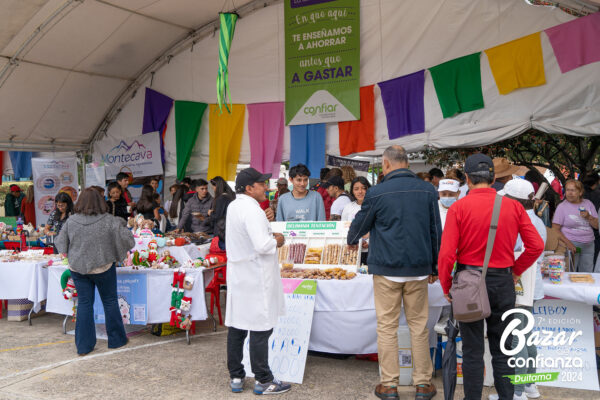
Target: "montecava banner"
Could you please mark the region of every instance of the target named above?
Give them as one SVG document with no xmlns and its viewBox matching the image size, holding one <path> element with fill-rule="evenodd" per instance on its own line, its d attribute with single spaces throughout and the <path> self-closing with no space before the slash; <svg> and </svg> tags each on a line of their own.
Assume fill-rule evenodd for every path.
<svg viewBox="0 0 600 400">
<path fill-rule="evenodd" d="M 151 132 L 143 135 L 118 139 L 108 137 L 94 144 L 94 161 L 100 162 L 104 162 L 106 174 L 106 179 L 115 179 L 119 172 L 131 173 L 134 177 L 143 177 L 163 174 L 160 149 L 160 139 L 159 132 Z"/>
<path fill-rule="evenodd" d="M 360 94 L 359 90 L 360 62 L 360 13 L 359 0 L 284 0 L 286 79 L 285 118 L 287 125 L 313 124 L 318 123 L 360 120 Z"/>
</svg>

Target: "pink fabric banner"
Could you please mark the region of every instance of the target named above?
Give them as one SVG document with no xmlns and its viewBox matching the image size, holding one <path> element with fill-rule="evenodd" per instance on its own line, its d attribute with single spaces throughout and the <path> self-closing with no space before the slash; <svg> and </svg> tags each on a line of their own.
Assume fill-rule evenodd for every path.
<svg viewBox="0 0 600 400">
<path fill-rule="evenodd" d="M 600 61 L 600 12 L 599 12 L 544 30 L 548 36 L 562 73 L 565 73 L 581 66 Z"/>
<path fill-rule="evenodd" d="M 248 120 L 248 125 L 250 144 L 251 159 L 250 166 L 263 173 L 271 173 L 274 179 L 279 177 L 283 146 L 284 120 L 284 102 L 270 102 L 268 103 L 262 103 L 248 104 L 247 107 L 249 113 Z"/>
</svg>

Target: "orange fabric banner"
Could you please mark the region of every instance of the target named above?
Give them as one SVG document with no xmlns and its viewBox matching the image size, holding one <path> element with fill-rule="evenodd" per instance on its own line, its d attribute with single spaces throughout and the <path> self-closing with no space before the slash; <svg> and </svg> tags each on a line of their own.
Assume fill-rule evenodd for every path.
<svg viewBox="0 0 600 400">
<path fill-rule="evenodd" d="M 360 87 L 360 109 L 361 119 L 354 121 L 338 122 L 339 136 L 339 147 L 341 156 L 375 149 L 375 125 L 374 104 L 375 102 L 373 89 L 374 85 Z"/>
</svg>

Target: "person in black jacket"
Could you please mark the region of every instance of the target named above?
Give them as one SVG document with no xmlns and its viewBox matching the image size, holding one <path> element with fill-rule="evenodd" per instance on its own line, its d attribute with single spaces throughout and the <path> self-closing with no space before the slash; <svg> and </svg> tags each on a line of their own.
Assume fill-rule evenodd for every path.
<svg viewBox="0 0 600 400">
<path fill-rule="evenodd" d="M 107 191 L 108 195 L 108 200 L 106 201 L 108 209 L 108 213 L 118 217 L 122 218 L 127 221 L 129 213 L 127 211 L 127 204 L 125 199 L 123 198 L 121 186 L 117 182 L 113 182 L 108 185 Z"/>
<path fill-rule="evenodd" d="M 438 205 L 438 195 L 434 186 L 420 179 L 410 170 L 406 151 L 400 146 L 389 146 L 383 154 L 382 170 L 385 176 L 383 182 L 369 189 L 359 211 L 352 223 L 347 236 L 347 245 L 356 245 L 365 234 L 370 233 L 368 262 L 369 272 L 373 274 L 374 296 L 377 320 L 378 348 L 381 381 L 374 391 L 379 398 L 398 399 L 397 387 L 399 383 L 398 326 L 402 305 L 410 331 L 413 361 L 413 380 L 419 399 L 431 399 L 437 392 L 431 380 L 433 370 L 429 349 L 429 333 L 426 325 L 428 318 L 428 284 L 435 281 L 437 273 L 437 262 L 441 236 L 441 224 Z"/>
<path fill-rule="evenodd" d="M 212 206 L 208 213 L 208 218 L 206 223 L 210 228 L 214 235 L 219 237 L 219 247 L 223 250 L 225 250 L 225 224 L 227 209 L 230 203 L 236 198 L 235 194 L 226 181 L 222 177 L 218 176 L 210 180 L 213 190 L 215 194 Z"/>
</svg>

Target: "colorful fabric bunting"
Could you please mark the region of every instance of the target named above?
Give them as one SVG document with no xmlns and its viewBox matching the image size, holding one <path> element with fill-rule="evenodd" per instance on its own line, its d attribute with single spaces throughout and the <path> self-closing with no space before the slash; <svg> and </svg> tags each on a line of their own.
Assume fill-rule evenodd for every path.
<svg viewBox="0 0 600 400">
<path fill-rule="evenodd" d="M 173 104 L 173 99 L 161 93 L 149 88 L 146 88 L 145 93 L 145 99 L 142 134 L 159 131 L 160 133 L 160 140 L 161 158 L 163 165 L 165 161 L 164 154 L 164 137 L 167 126 L 167 120 Z"/>
<path fill-rule="evenodd" d="M 274 178 L 279 177 L 283 148 L 284 116 L 284 102 L 272 102 L 270 103 L 264 103 L 248 104 L 248 126 L 250 145 L 250 151 L 251 157 L 250 166 L 263 173 L 271 173 Z"/>
<path fill-rule="evenodd" d="M 32 177 L 32 164 L 31 160 L 32 156 L 32 152 L 10 151 L 9 154 L 13 170 L 15 180 L 18 180 L 22 178 L 26 178 L 28 179 Z"/>
<path fill-rule="evenodd" d="M 186 170 L 198 136 L 201 124 L 207 104 L 203 103 L 187 101 L 175 101 L 175 120 L 176 142 L 177 174 L 177 179 L 182 180 L 186 175 Z"/>
<path fill-rule="evenodd" d="M 229 113 L 221 113 L 217 104 L 210 104 L 209 109 L 209 155 L 208 178 L 211 179 L 217 176 L 221 176 L 228 181 L 234 181 L 235 179 L 241 146 L 243 132 L 245 111 L 245 105 L 241 104 L 231 104 Z"/>
<path fill-rule="evenodd" d="M 228 112 L 231 112 L 229 106 L 231 103 L 231 98 L 229 90 L 228 73 L 228 61 L 231 44 L 233 39 L 236 22 L 239 16 L 235 13 L 220 13 L 219 57 L 219 63 L 217 80 L 216 84 L 217 88 L 217 101 L 220 112 L 222 113 L 223 102 Z"/>
<path fill-rule="evenodd" d="M 540 31 L 531 35 L 526 36 L 501 45 L 485 50 L 495 80 L 500 94 L 507 94 L 516 89 L 521 88 L 538 86 L 546 84 L 540 35 Z"/>
<path fill-rule="evenodd" d="M 421 133 L 425 131 L 424 100 L 424 89 L 425 71 L 423 70 L 411 74 L 386 81 L 378 83 L 381 90 L 381 94 L 387 119 L 388 135 L 390 140 L 411 134 Z"/>
<path fill-rule="evenodd" d="M 451 117 L 459 113 L 476 110 L 484 107 L 481 79 L 480 64 L 480 52 L 470 55 L 461 57 L 438 65 L 429 69 L 433 79 L 434 85 L 444 118 Z"/>
<path fill-rule="evenodd" d="M 324 123 L 319 124 L 299 125 L 290 126 L 290 166 L 292 167 L 300 163 L 305 164 L 309 169 L 311 173 L 311 178 L 320 178 L 320 168 L 325 167 L 325 130 L 326 128 Z"/>
<path fill-rule="evenodd" d="M 544 30 L 549 38 L 562 73 L 565 73 L 584 65 L 600 61 L 600 12 L 599 12 Z"/>
<path fill-rule="evenodd" d="M 374 85 L 360 87 L 360 120 L 354 121 L 338 122 L 339 138 L 339 143 L 340 155 L 344 156 L 349 154 L 367 151 L 375 149 L 375 124 L 374 105 L 375 101 L 373 89 Z"/>
</svg>

